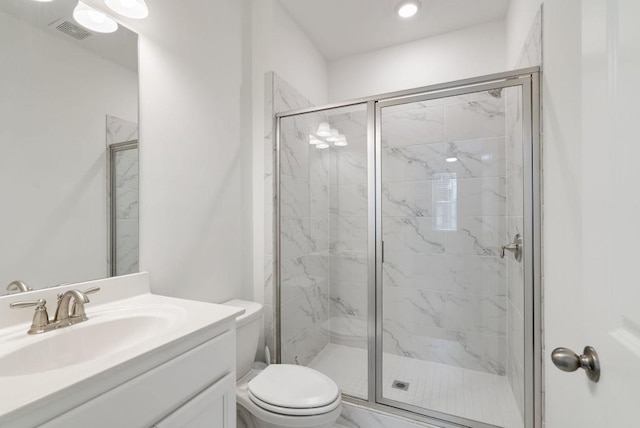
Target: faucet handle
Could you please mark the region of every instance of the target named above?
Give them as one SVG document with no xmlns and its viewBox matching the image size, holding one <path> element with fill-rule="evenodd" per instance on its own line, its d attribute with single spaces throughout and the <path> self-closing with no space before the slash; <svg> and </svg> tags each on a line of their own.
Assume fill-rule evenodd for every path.
<svg viewBox="0 0 640 428">
<path fill-rule="evenodd" d="M 93 294 L 98 292 L 102 289 L 99 287 L 92 287 L 88 289 L 83 291 L 84 295 Z"/>
<path fill-rule="evenodd" d="M 29 301 L 23 301 L 13 302 L 9 304 L 10 308 L 23 308 L 35 306 L 38 306 L 38 308 L 45 307 L 46 303 L 46 299 L 37 299 L 39 300 Z"/>
<path fill-rule="evenodd" d="M 75 299 L 71 308 L 70 317 L 85 317 L 86 319 L 86 315 L 84 312 L 84 306 L 80 311 L 80 307 Z M 92 287 L 80 293 L 85 294 L 86 302 L 84 303 L 89 303 L 90 301 L 86 295 L 96 293 L 100 291 L 100 287 Z"/>
<path fill-rule="evenodd" d="M 39 299 L 34 301 L 23 301 L 13 302 L 9 304 L 10 308 L 24 308 L 28 307 L 37 306 L 34 314 L 31 327 L 28 332 L 30 334 L 35 334 L 40 333 L 45 331 L 44 329 L 49 323 L 49 319 L 45 299 Z"/>
</svg>

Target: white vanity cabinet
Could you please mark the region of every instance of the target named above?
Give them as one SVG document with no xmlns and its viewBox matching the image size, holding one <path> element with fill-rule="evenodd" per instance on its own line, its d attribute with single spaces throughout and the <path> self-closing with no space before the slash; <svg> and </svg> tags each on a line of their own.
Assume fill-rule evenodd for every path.
<svg viewBox="0 0 640 428">
<path fill-rule="evenodd" d="M 226 332 L 104 393 L 41 425 L 44 428 L 147 428 L 151 427 L 164 428 L 236 428 L 235 399 L 235 329 Z"/>
<path fill-rule="evenodd" d="M 216 428 L 236 428 L 235 375 L 231 373 L 205 390 L 181 407 L 161 421 L 154 425 L 154 428 L 203 428 L 207 427 Z"/>
</svg>

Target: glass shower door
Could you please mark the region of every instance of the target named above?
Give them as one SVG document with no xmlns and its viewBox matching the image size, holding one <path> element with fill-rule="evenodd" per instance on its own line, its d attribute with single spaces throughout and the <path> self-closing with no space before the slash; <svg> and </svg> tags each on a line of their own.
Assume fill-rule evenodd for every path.
<svg viewBox="0 0 640 428">
<path fill-rule="evenodd" d="M 524 175 L 523 146 L 531 147 L 523 126 L 523 86 L 504 83 L 487 85 L 435 94 L 379 102 L 377 108 L 378 200 L 378 239 L 383 241 L 377 280 L 378 312 L 382 327 L 378 331 L 377 360 L 377 402 L 469 426 L 522 428 L 524 415 L 525 259 L 507 249 L 501 258 L 502 247 L 525 235 L 523 216 Z"/>
<path fill-rule="evenodd" d="M 368 252 L 368 214 L 370 206 L 368 180 L 367 104 L 357 104 L 352 106 L 300 113 L 281 118 L 279 129 L 279 185 L 278 235 L 279 282 L 281 362 L 312 367 L 333 379 L 343 394 L 364 399 L 368 398 Z"/>
</svg>

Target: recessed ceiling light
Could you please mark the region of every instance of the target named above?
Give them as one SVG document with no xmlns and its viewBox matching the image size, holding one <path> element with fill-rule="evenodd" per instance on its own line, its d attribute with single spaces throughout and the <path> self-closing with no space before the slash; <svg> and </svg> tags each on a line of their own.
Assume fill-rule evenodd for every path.
<svg viewBox="0 0 640 428">
<path fill-rule="evenodd" d="M 123 16 L 134 19 L 142 19 L 147 17 L 149 12 L 146 4 L 144 0 L 105 0 L 105 4 L 112 10 L 117 13 Z"/>
<path fill-rule="evenodd" d="M 73 12 L 73 19 L 87 29 L 102 33 L 110 33 L 115 32 L 118 28 L 118 24 L 113 18 L 81 1 L 79 1 Z"/>
<path fill-rule="evenodd" d="M 408 0 L 400 3 L 396 8 L 396 12 L 400 17 L 405 18 L 409 18 L 415 15 L 419 9 L 420 5 L 419 1 L 415 0 Z"/>
</svg>

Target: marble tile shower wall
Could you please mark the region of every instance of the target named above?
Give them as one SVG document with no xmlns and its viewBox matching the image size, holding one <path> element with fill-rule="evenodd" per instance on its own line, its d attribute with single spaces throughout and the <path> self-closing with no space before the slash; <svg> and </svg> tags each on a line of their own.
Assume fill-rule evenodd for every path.
<svg viewBox="0 0 640 428">
<path fill-rule="evenodd" d="M 116 234 L 116 275 L 121 275 L 139 272 L 139 251 L 138 224 L 139 188 L 138 149 L 132 149 L 115 153 L 115 181 L 116 187 L 112 190 L 115 194 Z M 138 140 L 138 127 L 135 123 L 112 116 L 106 115 L 106 145 Z"/>
<path fill-rule="evenodd" d="M 385 352 L 503 375 L 506 371 L 506 279 L 505 264 L 499 257 L 499 249 L 504 240 L 506 203 L 505 188 L 505 102 L 502 92 L 492 91 L 398 106 L 383 109 L 382 126 L 382 205 L 385 258 L 383 269 L 383 340 Z M 457 157 L 456 162 L 446 162 L 451 157 Z"/>
<path fill-rule="evenodd" d="M 139 272 L 139 223 L 138 214 L 139 198 L 138 148 L 117 152 L 115 161 L 116 185 L 115 193 L 116 199 L 116 275 L 123 275 Z"/>
<path fill-rule="evenodd" d="M 367 289 L 368 213 L 367 121 L 366 107 L 362 106 L 359 110 L 328 116 L 331 127 L 337 129 L 346 136 L 348 146 L 330 148 L 330 171 L 330 319 L 331 343 L 367 348 L 367 305 L 368 293 Z"/>
<path fill-rule="evenodd" d="M 524 398 L 525 394 L 524 377 L 524 345 L 525 341 L 524 324 L 524 265 L 511 257 L 507 257 L 506 267 L 507 271 L 507 290 L 508 294 L 507 305 L 507 376 L 513 393 L 520 412 L 524 417 Z M 522 233 L 524 227 L 523 188 L 523 170 L 521 93 L 513 89 L 507 89 L 506 97 L 507 139 L 506 157 L 507 161 L 506 181 L 507 197 L 507 207 L 506 214 L 507 224 L 505 238 L 509 243 L 517 233 Z M 542 65 L 542 10 L 537 13 L 515 68 L 523 68 Z"/>
<path fill-rule="evenodd" d="M 328 301 L 329 289 L 329 153 L 309 146 L 308 137 L 326 117 L 321 113 L 284 118 L 281 123 L 281 270 L 282 362 L 307 365 L 328 342 L 327 326 L 329 313 Z M 267 156 L 265 184 L 267 229 L 266 250 L 265 318 L 267 331 L 267 343 L 273 350 L 273 238 L 273 156 Z M 267 73 L 267 111 L 266 154 L 273 153 L 272 120 L 274 113 L 310 106 L 310 102 L 274 73 Z"/>
</svg>

